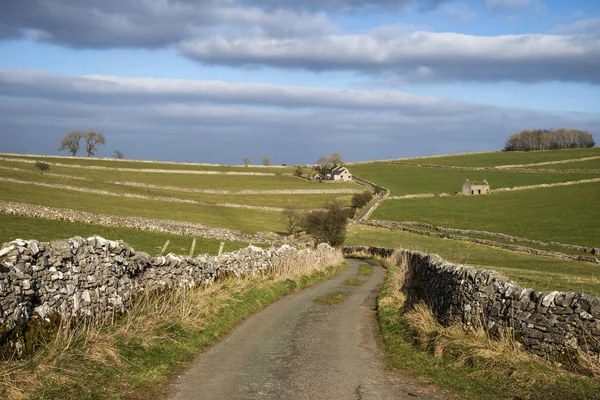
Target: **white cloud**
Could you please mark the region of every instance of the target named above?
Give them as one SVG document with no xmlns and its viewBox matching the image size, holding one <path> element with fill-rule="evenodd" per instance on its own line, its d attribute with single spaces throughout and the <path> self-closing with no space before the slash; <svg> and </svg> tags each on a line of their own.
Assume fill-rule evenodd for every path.
<svg viewBox="0 0 600 400">
<path fill-rule="evenodd" d="M 477 36 L 454 33 L 416 32 L 410 34 L 386 38 L 368 33 L 357 35 L 333 35 L 317 38 L 272 39 L 256 38 L 244 38 L 230 39 L 219 35 L 202 40 L 184 42 L 181 46 L 182 53 L 197 61 L 210 64 L 267 66 L 302 69 L 314 71 L 339 70 L 359 71 L 366 73 L 393 73 L 399 76 L 411 76 L 424 69 L 428 71 L 427 80 L 450 81 L 455 80 L 478 81 L 498 81 L 507 80 L 527 82 L 552 81 L 579 81 L 600 83 L 600 41 L 590 35 L 555 35 L 541 34 L 486 36 Z"/>
</svg>

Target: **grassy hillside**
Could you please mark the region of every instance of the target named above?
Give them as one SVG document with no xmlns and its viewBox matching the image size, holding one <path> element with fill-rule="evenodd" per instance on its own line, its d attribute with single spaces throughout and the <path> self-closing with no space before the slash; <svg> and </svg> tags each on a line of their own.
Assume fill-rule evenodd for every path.
<svg viewBox="0 0 600 400">
<path fill-rule="evenodd" d="M 600 147 L 592 148 L 545 151 L 523 152 L 495 152 L 445 156 L 439 157 L 428 157 L 396 160 L 396 162 L 405 163 L 427 163 L 443 165 L 492 167 L 502 165 L 527 164 L 563 160 L 575 159 L 587 157 L 600 156 Z"/>
<path fill-rule="evenodd" d="M 485 179 L 490 183 L 492 189 L 525 185 L 542 184 L 579 180 L 600 177 L 600 173 L 533 173 L 508 171 L 481 171 L 455 170 L 427 167 L 408 166 L 393 164 L 363 164 L 350 167 L 351 172 L 355 175 L 374 182 L 390 190 L 391 196 L 425 193 L 454 193 L 461 190 L 464 180 L 481 181 Z"/>
<path fill-rule="evenodd" d="M 135 250 L 147 252 L 152 255 L 158 254 L 166 241 L 170 239 L 170 243 L 166 251 L 180 254 L 189 255 L 193 238 L 186 236 L 143 231 L 141 230 L 121 228 L 65 221 L 58 221 L 39 218 L 31 218 L 4 214 L 0 214 L 0 244 L 19 238 L 26 240 L 33 239 L 40 241 L 53 241 L 78 236 L 86 237 L 98 235 L 111 240 L 117 239 L 127 241 Z M 194 255 L 204 254 L 217 255 L 221 240 L 213 239 L 197 238 Z M 246 242 L 226 241 L 224 249 L 225 252 L 233 251 L 248 246 Z"/>
<path fill-rule="evenodd" d="M 372 219 L 400 221 L 422 221 L 446 227 L 483 230 L 506 233 L 511 235 L 546 241 L 553 241 L 598 247 L 600 235 L 600 183 L 591 183 L 571 186 L 548 188 L 524 191 L 492 193 L 488 196 L 454 196 L 417 199 L 387 200 L 372 214 Z"/>
<path fill-rule="evenodd" d="M 457 263 L 495 270 L 509 277 L 524 287 L 531 287 L 541 290 L 579 291 L 594 295 L 600 296 L 600 270 L 597 265 L 584 262 L 570 261 L 510 251 L 464 242 L 441 239 L 379 228 L 369 227 L 359 227 L 349 231 L 345 245 L 356 245 L 379 246 L 394 248 L 401 248 L 438 254 L 449 261 Z"/>
<path fill-rule="evenodd" d="M 49 163 L 55 163 L 75 165 L 94 166 L 117 168 L 154 169 L 187 170 L 232 172 L 230 171 L 245 172 L 278 173 L 276 174 L 289 173 L 293 173 L 296 167 L 278 166 L 255 166 L 250 165 L 247 167 L 240 165 L 214 165 L 165 162 L 141 161 L 122 159 L 105 159 L 81 157 L 61 157 L 26 155 L 4 155 L 0 153 L 0 157 L 17 160 L 32 161 L 42 160 Z"/>
</svg>

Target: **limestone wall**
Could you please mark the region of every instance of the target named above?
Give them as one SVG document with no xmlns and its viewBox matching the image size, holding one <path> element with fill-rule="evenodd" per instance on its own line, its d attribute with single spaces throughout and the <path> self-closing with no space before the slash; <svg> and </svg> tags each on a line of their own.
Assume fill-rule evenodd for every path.
<svg viewBox="0 0 600 400">
<path fill-rule="evenodd" d="M 26 332 L 28 323 L 44 320 L 57 315 L 62 318 L 77 317 L 89 317 L 94 321 L 101 321 L 127 311 L 132 305 L 132 300 L 141 293 L 168 287 L 192 287 L 209 284 L 223 276 L 232 275 L 237 277 L 257 274 L 301 261 L 317 264 L 329 262 L 336 254 L 336 250 L 322 243 L 316 250 L 298 250 L 288 246 L 266 249 L 251 247 L 216 257 L 202 256 L 191 258 L 171 254 L 152 257 L 146 253 L 136 251 L 125 242 L 107 240 L 100 237 L 74 237 L 70 239 L 48 243 L 19 240 L 4 244 L 0 250 L 0 344 L 5 344 L 10 336 L 15 346 L 24 345 L 13 335 L 15 328 Z"/>
<path fill-rule="evenodd" d="M 557 357 L 576 349 L 598 355 L 600 351 L 600 297 L 592 297 L 582 293 L 551 291 L 539 291 L 528 288 L 522 288 L 504 276 L 492 271 L 448 263 L 438 256 L 411 251 L 372 247 L 346 247 L 343 253 L 364 252 L 381 257 L 388 257 L 397 252 L 406 258 L 408 264 L 406 282 L 404 287 L 410 302 L 423 301 L 430 306 L 441 322 L 459 322 L 469 326 L 482 326 L 491 332 L 506 328 L 513 329 L 517 340 L 523 344 L 525 349 L 533 353 L 543 356 L 549 355 Z"/>
</svg>

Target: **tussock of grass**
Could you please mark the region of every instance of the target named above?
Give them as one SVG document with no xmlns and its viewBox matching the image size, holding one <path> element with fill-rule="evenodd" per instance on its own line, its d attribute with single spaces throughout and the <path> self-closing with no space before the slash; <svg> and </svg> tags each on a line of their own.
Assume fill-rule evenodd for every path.
<svg viewBox="0 0 600 400">
<path fill-rule="evenodd" d="M 359 286 L 365 282 L 365 280 L 360 278 L 356 278 L 349 278 L 344 281 L 344 285 L 349 286 Z"/>
<path fill-rule="evenodd" d="M 368 264 L 363 264 L 365 263 L 361 264 L 360 263 L 358 270 L 358 275 L 366 276 L 370 276 L 372 275 L 374 270 L 372 266 Z"/>
<path fill-rule="evenodd" d="M 124 398 L 157 398 L 165 393 L 167 379 L 182 369 L 198 353 L 217 341 L 244 318 L 285 295 L 341 272 L 344 268 L 342 255 L 338 253 L 317 263 L 301 258 L 289 258 L 268 274 L 240 279 L 225 279 L 211 286 L 189 290 L 173 289 L 147 294 L 138 298 L 133 309 L 113 324 L 101 326 L 86 324 L 84 320 L 77 324 L 66 323 L 42 347 L 32 358 L 0 362 L 0 398 L 9 400 L 95 398 L 109 399 Z"/>
<path fill-rule="evenodd" d="M 314 302 L 318 304 L 331 305 L 336 305 L 340 303 L 346 299 L 347 295 L 345 293 L 339 292 L 335 292 L 337 293 L 332 293 L 328 295 L 316 298 Z"/>
<path fill-rule="evenodd" d="M 466 331 L 461 325 L 441 326 L 426 304 L 418 303 L 410 309 L 405 308 L 405 296 L 401 291 L 404 281 L 405 262 L 401 258 L 385 262 L 389 271 L 378 300 L 378 319 L 389 363 L 392 367 L 412 370 L 417 375 L 425 377 L 451 389 L 461 398 L 547 398 L 600 399 L 600 381 L 597 374 L 597 360 L 587 359 L 587 376 L 571 373 L 540 358 L 522 351 L 508 331 L 495 338 L 490 338 L 483 329 Z"/>
</svg>

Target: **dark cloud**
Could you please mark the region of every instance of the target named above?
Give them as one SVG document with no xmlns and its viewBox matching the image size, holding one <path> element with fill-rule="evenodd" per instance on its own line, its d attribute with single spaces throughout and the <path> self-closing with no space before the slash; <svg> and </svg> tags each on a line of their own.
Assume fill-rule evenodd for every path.
<svg viewBox="0 0 600 400">
<path fill-rule="evenodd" d="M 31 72 L 2 70 L 0 74 L 0 131 L 4 132 L 2 151 L 55 154 L 60 139 L 67 131 L 76 129 L 101 131 L 107 138 L 107 144 L 98 156 L 108 156 L 116 149 L 123 151 L 127 157 L 138 158 L 206 162 L 239 163 L 245 154 L 257 160 L 263 154 L 271 155 L 275 163 L 312 163 L 319 155 L 339 151 L 349 160 L 376 159 L 442 153 L 501 149 L 508 134 L 525 128 L 565 126 L 588 129 L 594 134 L 600 133 L 600 118 L 587 116 L 567 116 L 418 97 L 392 91 L 342 91 L 330 89 L 245 84 L 238 86 L 220 83 L 213 87 L 207 82 L 108 77 L 81 78 Z M 286 107 L 272 107 L 281 103 L 287 102 Z"/>
<path fill-rule="evenodd" d="M 452 33 L 416 32 L 389 38 L 370 33 L 355 35 L 331 35 L 319 38 L 272 39 L 250 38 L 231 39 L 216 35 L 204 40 L 184 42 L 181 46 L 182 53 L 193 60 L 209 64 L 237 66 L 266 66 L 314 71 L 333 71 L 338 70 L 355 71 L 377 75 L 385 74 L 409 82 L 456 81 L 518 81 L 522 82 L 569 81 L 600 83 L 600 42 L 596 35 L 551 35 L 535 34 L 490 36 L 486 37 Z"/>
<path fill-rule="evenodd" d="M 1 0 L 0 5 L 0 39 L 8 39 L 26 36 L 34 39 L 73 47 L 102 48 L 124 47 L 157 48 L 176 43 L 186 38 L 203 37 L 215 31 L 223 33 L 279 36 L 298 36 L 310 34 L 322 34 L 334 26 L 324 14 L 310 14 L 280 9 L 265 11 L 255 7 L 242 7 L 230 1 L 192 0 L 168 1 L 164 0 Z"/>
</svg>

